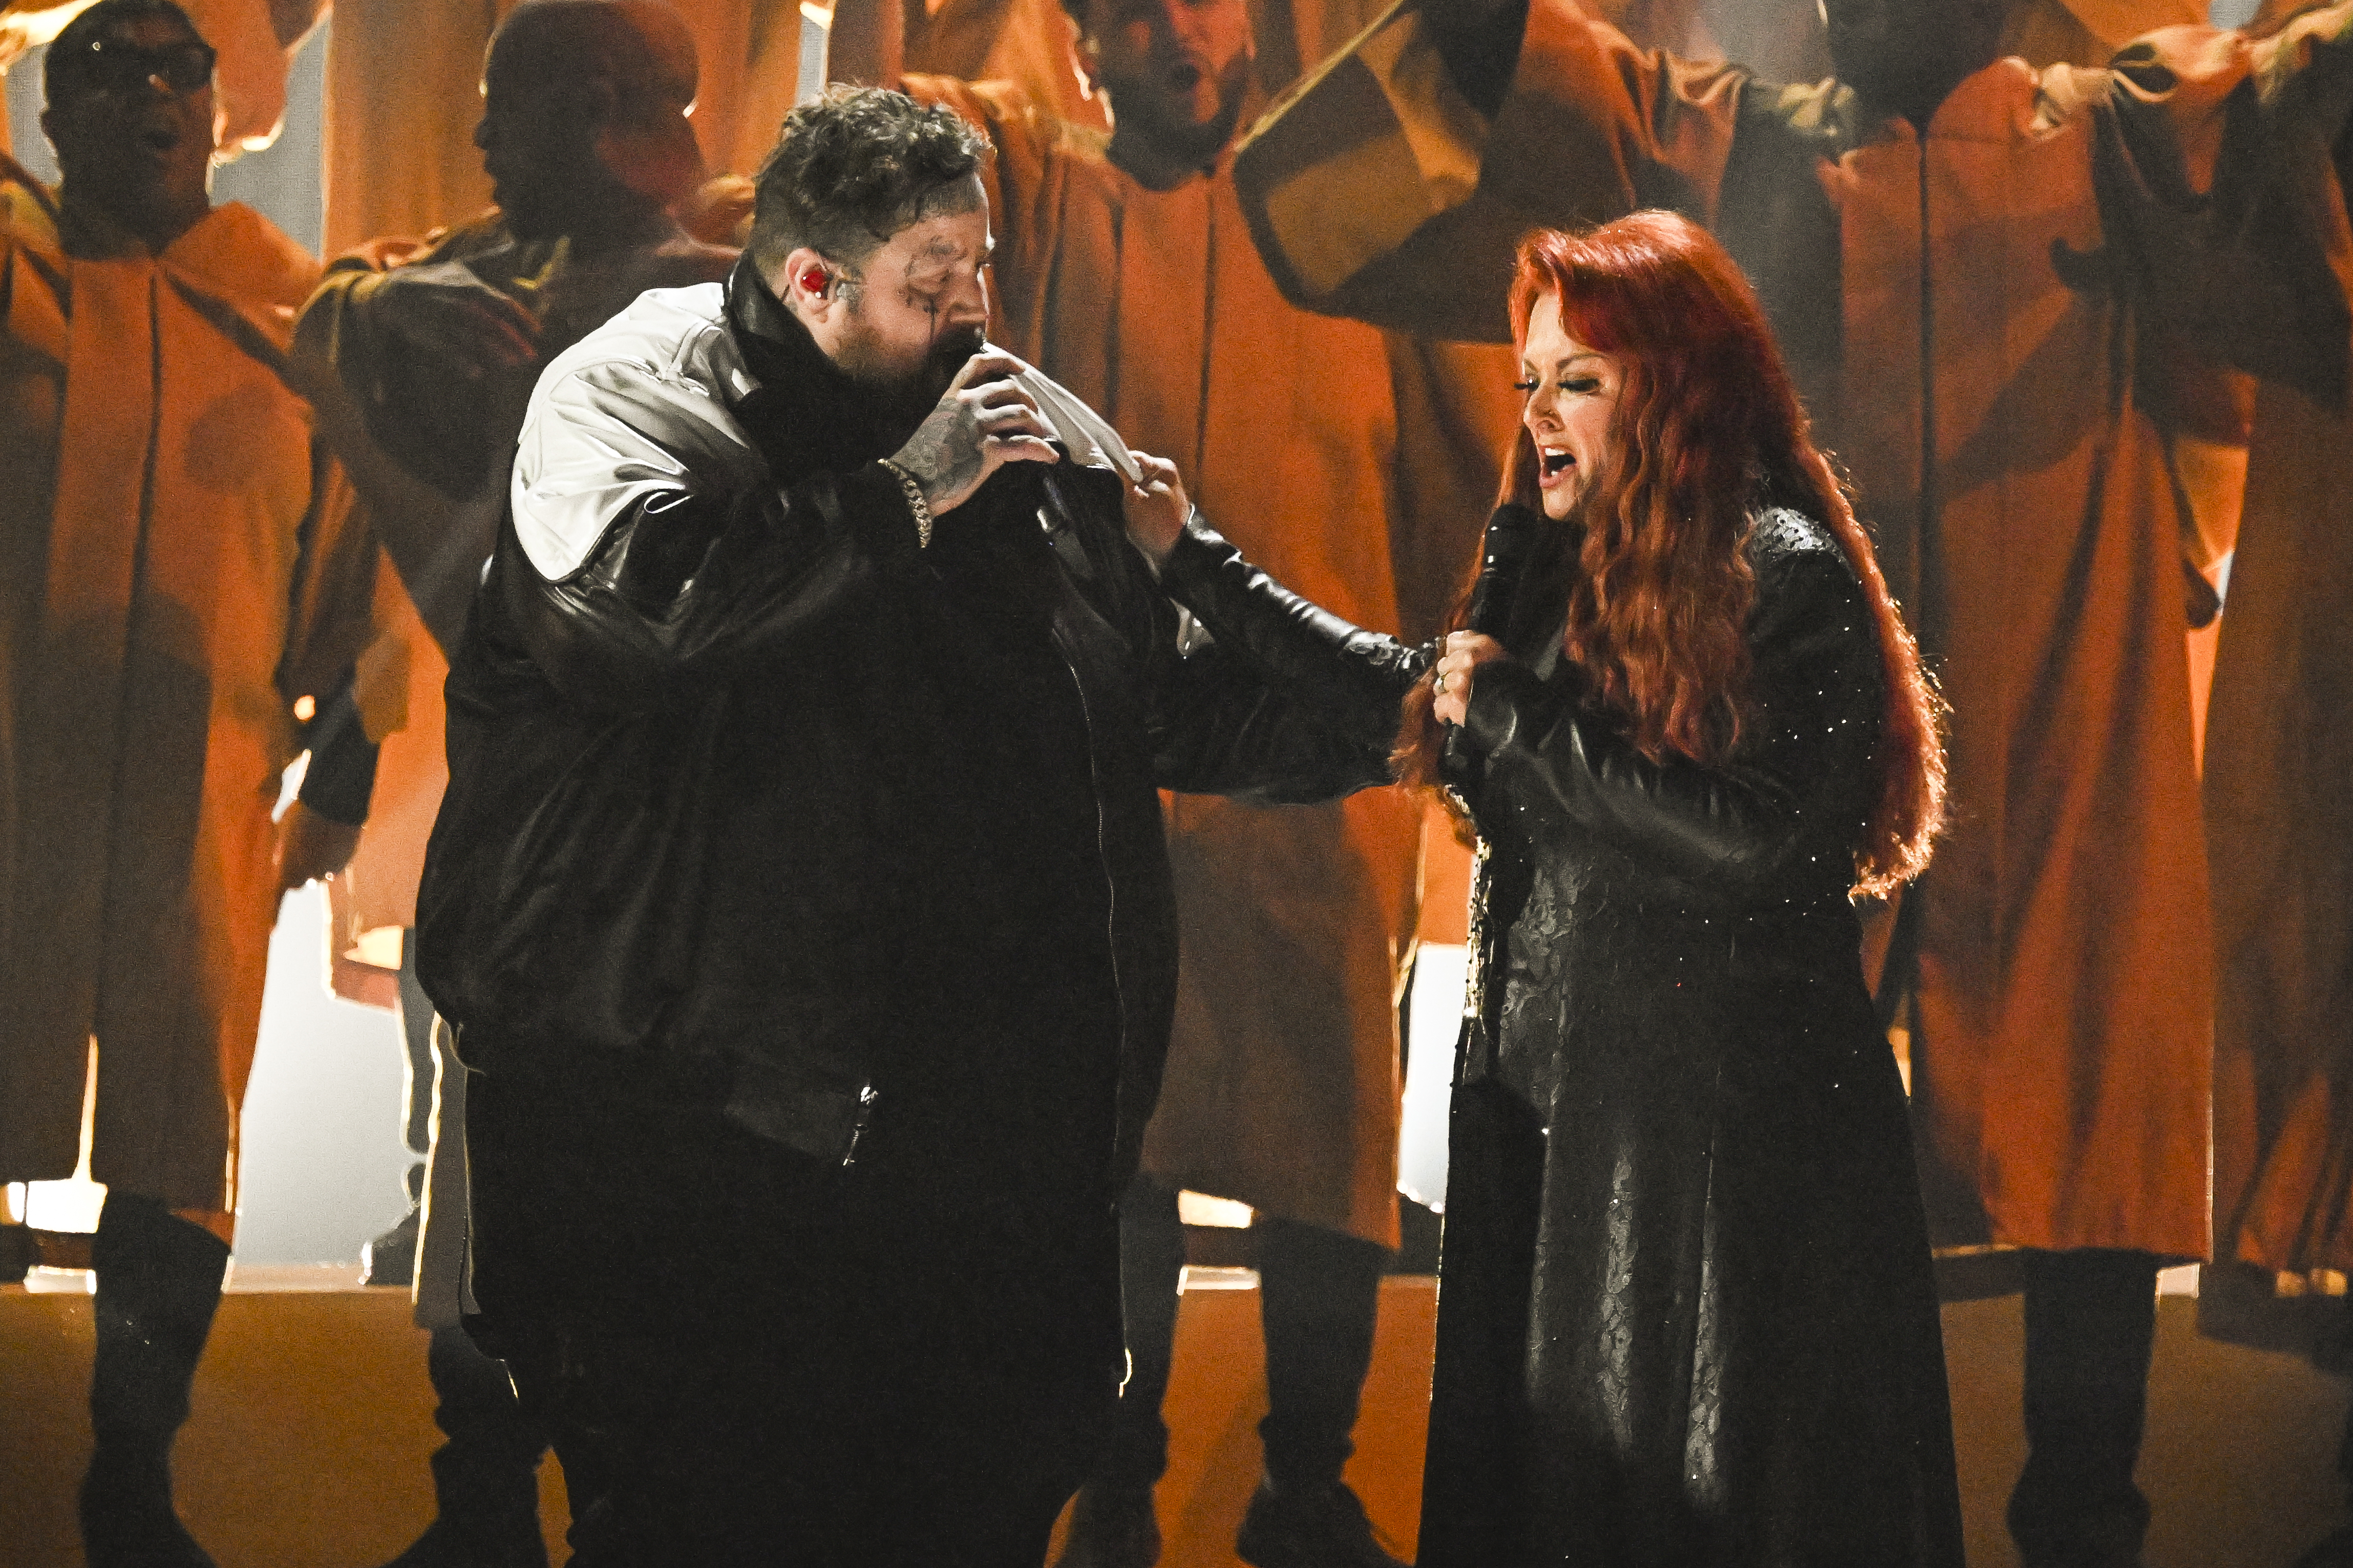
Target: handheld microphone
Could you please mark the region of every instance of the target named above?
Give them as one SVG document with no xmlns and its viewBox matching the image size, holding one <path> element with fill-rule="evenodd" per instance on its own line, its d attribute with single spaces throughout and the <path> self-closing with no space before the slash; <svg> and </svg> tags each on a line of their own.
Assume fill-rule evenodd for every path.
<svg viewBox="0 0 2353 1568">
<path fill-rule="evenodd" d="M 1536 541 L 1542 520 L 1535 511 L 1514 501 L 1497 506 L 1487 525 L 1482 542 L 1481 568 L 1472 589 L 1464 629 L 1500 640 L 1505 632 L 1521 574 Z"/>
<path fill-rule="evenodd" d="M 1506 502 L 1494 509 L 1483 535 L 1480 569 L 1472 585 L 1463 629 L 1500 640 L 1507 629 L 1521 576 L 1541 531 L 1542 517 L 1532 509 L 1515 502 Z M 1440 756 L 1440 776 L 1458 784 L 1470 783 L 1478 769 L 1461 728 L 1449 725 Z"/>
</svg>

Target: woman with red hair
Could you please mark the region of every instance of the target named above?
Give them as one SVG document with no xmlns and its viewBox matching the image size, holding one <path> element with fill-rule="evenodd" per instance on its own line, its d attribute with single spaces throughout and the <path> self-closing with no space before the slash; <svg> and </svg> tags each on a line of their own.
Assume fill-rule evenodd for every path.
<svg viewBox="0 0 2353 1568">
<path fill-rule="evenodd" d="M 1511 305 L 1526 402 L 1505 502 L 1535 537 L 1515 590 L 1496 601 L 1489 636 L 1457 630 L 1408 708 L 1402 771 L 1451 787 L 1481 837 L 1472 990 L 1455 1093 L 1439 1338 L 1419 1558 L 1421 1568 L 1604 1567 L 1939 1568 L 1963 1561 L 1940 1330 L 1899 1074 L 1866 993 L 1852 895 L 1887 893 L 1923 868 L 1940 817 L 1943 766 L 1934 696 L 1847 498 L 1810 430 L 1752 290 L 1719 244 L 1682 217 L 1648 211 L 1578 235 L 1540 230 L 1522 242 Z"/>
<path fill-rule="evenodd" d="M 1818 448 L 1751 289 L 1719 244 L 1681 216 L 1648 211 L 1579 235 L 1538 230 L 1521 245 L 1511 308 L 1525 379 L 1524 425 L 1493 524 L 1483 573 L 1437 656 L 1355 628 L 1299 600 L 1278 618 L 1241 613 L 1264 577 L 1185 507 L 1130 509 L 1130 535 L 1224 648 L 1304 698 L 1314 726 L 1365 746 L 1406 700 L 1397 771 L 1409 782 L 1444 785 L 1479 833 L 1472 984 L 1457 1071 L 1419 1568 L 1961 1568 L 1962 1545 L 1941 1335 L 1901 1080 L 1863 981 L 1855 896 L 1889 893 L 1924 868 L 1943 812 L 1937 703 L 1846 494 Z"/>
</svg>

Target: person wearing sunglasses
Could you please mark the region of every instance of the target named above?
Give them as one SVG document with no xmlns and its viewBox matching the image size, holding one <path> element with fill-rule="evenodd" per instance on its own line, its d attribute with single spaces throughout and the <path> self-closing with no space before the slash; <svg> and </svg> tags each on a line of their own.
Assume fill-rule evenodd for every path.
<svg viewBox="0 0 2353 1568">
<path fill-rule="evenodd" d="M 61 196 L 77 221 L 120 231 L 157 255 L 212 212 L 209 175 L 214 146 L 213 73 L 217 55 L 187 21 L 142 6 L 112 25 L 89 27 L 86 16 L 59 34 L 46 59 L 42 128 L 55 143 L 62 174 Z"/>
<path fill-rule="evenodd" d="M 79 1498 L 87 1561 L 96 1568 L 209 1563 L 174 1513 L 167 1460 L 219 1296 L 234 1220 L 237 1112 L 254 1054 L 268 942 L 281 889 L 273 805 L 280 772 L 301 747 L 297 700 L 336 690 L 368 635 L 365 599 L 329 590 L 332 537 L 316 525 L 311 410 L 281 376 L 292 313 L 318 279 L 314 259 L 249 208 L 211 203 L 214 49 L 171 0 L 100 0 L 60 31 L 46 58 L 44 127 L 63 174 L 55 192 L 0 163 L 0 1181 L 68 1178 L 77 1164 L 92 1039 L 98 1051 L 91 1173 L 109 1192 L 90 1252 L 97 1274 L 92 1458 Z M 338 869 L 352 851 L 353 829 L 289 842 L 282 872 L 299 881 Z M 27 1235 L 0 1236 L 19 1273 Z"/>
</svg>

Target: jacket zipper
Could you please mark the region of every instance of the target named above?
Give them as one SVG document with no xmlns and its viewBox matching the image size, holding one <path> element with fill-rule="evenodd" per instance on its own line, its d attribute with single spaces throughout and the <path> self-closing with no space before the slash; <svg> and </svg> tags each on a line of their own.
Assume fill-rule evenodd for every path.
<svg viewBox="0 0 2353 1568">
<path fill-rule="evenodd" d="M 1086 731 L 1090 782 L 1095 808 L 1097 851 L 1106 898 L 1104 927 L 1118 1028 L 1113 1079 L 1113 1153 L 1115 1159 L 1123 1131 L 1129 1037 L 1128 1016 L 1118 935 L 1118 885 L 1110 853 L 1103 779 L 1099 759 L 1098 737 L 1092 700 L 1079 662 L 1071 652 L 1063 625 L 1058 617 L 1053 634 L 1055 645 L 1080 700 L 1082 723 Z M 1049 553 L 1058 555 L 1054 543 L 1058 522 L 1042 506 L 1037 517 L 1047 541 Z M 1058 558 L 1054 570 L 1063 578 L 1063 594 L 1076 593 Z"/>
<path fill-rule="evenodd" d="M 1097 757 L 1097 739 L 1092 705 L 1084 679 L 1058 630 L 1056 644 L 1080 700 L 1087 736 L 1090 775 L 1096 813 L 1098 857 L 1106 895 L 1105 933 L 1111 966 L 1118 1027 L 1113 1084 L 1113 1152 L 1115 1156 L 1122 1135 L 1128 1037 L 1128 1016 L 1117 934 L 1118 912 L 1117 879 L 1110 859 L 1103 778 Z"/>
</svg>

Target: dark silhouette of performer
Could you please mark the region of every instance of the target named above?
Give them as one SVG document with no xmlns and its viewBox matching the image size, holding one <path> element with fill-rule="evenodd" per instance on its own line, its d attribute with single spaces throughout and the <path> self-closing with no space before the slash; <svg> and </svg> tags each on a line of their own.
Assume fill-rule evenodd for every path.
<svg viewBox="0 0 2353 1568">
<path fill-rule="evenodd" d="M 346 726 L 346 752 L 313 756 L 320 774 L 348 769 L 360 783 L 352 816 L 369 820 L 352 874 L 358 924 L 412 926 L 427 830 L 446 782 L 440 687 L 482 563 L 491 554 L 528 390 L 545 363 L 647 290 L 723 279 L 736 253 L 692 242 L 668 214 L 702 178 L 689 119 L 698 82 L 694 42 L 673 12 L 644 0 L 533 0 L 508 16 L 489 47 L 477 141 L 496 189 L 493 211 L 429 241 L 379 240 L 333 265 L 297 328 L 297 349 L 321 381 L 320 400 L 361 489 L 343 499 L 384 546 L 413 613 L 386 628 L 398 654 L 363 661 L 354 706 L 398 719 Z M 403 1568 L 543 1563 L 535 1471 L 547 1437 L 517 1406 L 504 1370 L 476 1349 L 460 1326 L 466 1229 L 463 1071 L 432 1034 L 432 1005 L 416 983 L 413 931 L 405 943 L 401 999 L 412 1099 L 406 1120 L 411 1148 L 432 1155 L 430 1228 L 417 1237 L 418 1211 L 370 1251 L 372 1267 L 404 1249 L 417 1259 L 417 1321 L 433 1334 L 427 1358 L 446 1442 L 432 1458 L 438 1517 L 396 1561 Z M 369 731 L 385 740 L 370 789 L 364 760 Z"/>
</svg>

